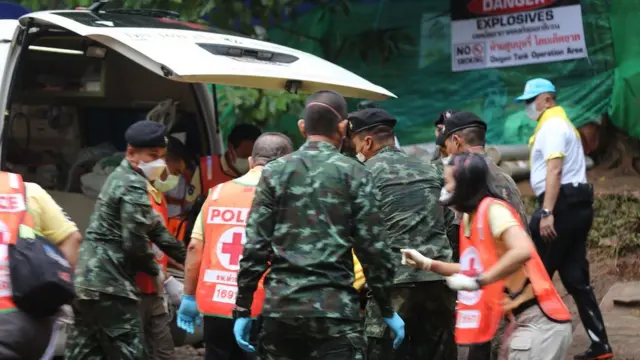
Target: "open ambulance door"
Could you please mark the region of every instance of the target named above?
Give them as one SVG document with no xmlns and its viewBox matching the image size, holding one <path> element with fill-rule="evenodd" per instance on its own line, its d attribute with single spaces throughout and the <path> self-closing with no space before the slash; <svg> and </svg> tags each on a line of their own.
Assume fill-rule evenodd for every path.
<svg viewBox="0 0 640 360">
<path fill-rule="evenodd" d="M 136 15 L 95 11 L 74 11 L 31 12 L 20 19 L 21 24 L 26 25 L 30 20 L 34 23 L 54 25 L 94 40 L 124 55 L 158 75 L 180 82 L 215 84 L 295 92 L 312 93 L 319 90 L 334 90 L 346 97 L 379 100 L 395 97 L 392 93 L 341 67 L 310 54 L 283 46 L 240 36 L 232 35 L 206 27 L 188 26 L 173 20 Z"/>
</svg>

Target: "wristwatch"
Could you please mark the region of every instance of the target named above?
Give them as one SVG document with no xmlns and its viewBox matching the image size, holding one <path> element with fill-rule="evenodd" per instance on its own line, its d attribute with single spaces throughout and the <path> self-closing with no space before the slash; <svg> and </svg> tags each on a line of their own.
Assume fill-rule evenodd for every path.
<svg viewBox="0 0 640 360">
<path fill-rule="evenodd" d="M 547 217 L 551 215 L 552 215 L 552 211 L 543 208 L 541 211 L 541 217 Z"/>
<path fill-rule="evenodd" d="M 232 315 L 233 319 L 244 318 L 250 317 L 251 316 L 251 312 L 249 309 L 241 308 L 243 307 L 234 306 L 233 310 L 232 311 Z"/>
</svg>

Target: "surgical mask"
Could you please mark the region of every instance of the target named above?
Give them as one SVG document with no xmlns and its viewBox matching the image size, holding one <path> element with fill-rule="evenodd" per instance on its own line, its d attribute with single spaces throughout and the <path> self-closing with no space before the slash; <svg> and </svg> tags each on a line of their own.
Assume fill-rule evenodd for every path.
<svg viewBox="0 0 640 360">
<path fill-rule="evenodd" d="M 234 161 L 234 165 L 235 169 L 239 171 L 242 174 L 246 174 L 249 170 L 249 163 L 248 159 L 238 158 Z"/>
<path fill-rule="evenodd" d="M 448 191 L 446 188 L 447 187 L 442 187 L 439 199 L 440 204 L 441 203 L 446 203 L 452 198 L 453 194 L 453 193 Z"/>
<path fill-rule="evenodd" d="M 444 165 L 448 165 L 450 160 L 452 156 L 450 155 L 446 157 L 441 160 L 443 164 Z"/>
<path fill-rule="evenodd" d="M 163 193 L 165 193 L 173 189 L 178 185 L 179 181 L 179 176 L 171 174 L 169 175 L 168 175 L 166 180 L 163 181 L 163 180 L 159 178 L 155 180 L 153 184 L 155 188 L 159 191 Z"/>
<path fill-rule="evenodd" d="M 366 157 L 361 153 L 360 152 L 356 154 L 356 158 L 359 159 L 357 160 L 363 163 L 366 161 Z"/>
<path fill-rule="evenodd" d="M 537 121 L 541 113 L 541 112 L 536 109 L 536 102 L 534 101 L 526 105 L 526 113 L 529 118 L 534 121 Z"/>
<path fill-rule="evenodd" d="M 165 170 L 167 166 L 165 161 L 162 159 L 158 159 L 147 163 L 140 161 L 138 167 L 143 173 L 150 182 L 157 180 L 162 174 Z"/>
</svg>

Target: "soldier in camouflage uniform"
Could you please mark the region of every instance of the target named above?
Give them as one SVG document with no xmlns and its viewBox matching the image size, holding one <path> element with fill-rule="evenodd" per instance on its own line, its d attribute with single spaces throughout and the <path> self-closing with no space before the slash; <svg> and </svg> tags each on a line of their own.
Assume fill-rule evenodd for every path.
<svg viewBox="0 0 640 360">
<path fill-rule="evenodd" d="M 485 136 L 487 125 L 476 115 L 470 112 L 458 112 L 445 119 L 442 134 L 438 137 L 437 142 L 444 144 L 448 154 L 453 155 L 465 152 L 471 152 L 484 154 Z M 528 218 L 516 184 L 510 176 L 489 158 L 485 157 L 490 170 L 491 182 L 500 193 L 503 199 L 517 211 L 523 224 L 528 224 Z M 504 329 L 504 321 L 492 343 L 471 346 L 469 350 L 469 360 L 480 360 L 497 359 L 500 348 L 500 342 Z M 528 232 L 528 227 L 524 226 L 524 230 Z"/>
<path fill-rule="evenodd" d="M 247 238 L 237 279 L 238 289 L 234 313 L 236 342 L 247 351 L 255 350 L 248 342 L 251 323 L 249 315 L 254 292 L 262 275 L 268 271 L 264 283 L 266 295 L 262 315 L 262 327 L 259 333 L 257 350 L 261 360 L 297 360 L 301 359 L 344 360 L 364 359 L 365 345 L 359 311 L 358 291 L 353 287 L 354 275 L 352 249 L 363 265 L 368 285 L 388 322 L 395 328 L 398 344 L 404 336 L 404 322 L 393 312 L 389 295 L 394 273 L 384 227 L 380 217 L 371 177 L 365 168 L 354 160 L 339 153 L 338 148 L 346 130 L 347 105 L 345 99 L 333 91 L 320 91 L 311 96 L 307 102 L 303 119 L 298 124 L 307 141 L 298 151 L 275 160 L 265 166 L 255 196 L 246 229 Z"/>
<path fill-rule="evenodd" d="M 380 199 L 380 211 L 388 233 L 388 242 L 393 255 L 392 263 L 396 270 L 392 298 L 394 308 L 406 322 L 407 338 L 397 350 L 392 349 L 392 340 L 380 314 L 377 302 L 373 298 L 367 303 L 365 328 L 368 344 L 368 360 L 448 360 L 457 358 L 457 348 L 454 337 L 454 318 L 456 294 L 446 286 L 442 276 L 402 266 L 400 248 L 419 248 L 421 253 L 426 253 L 445 262 L 450 262 L 452 251 L 446 235 L 443 208 L 438 203 L 442 180 L 436 167 L 404 153 L 396 148 L 393 129 L 397 121 L 384 109 L 364 109 L 349 115 L 349 122 L 351 138 L 359 158 L 370 171 Z"/>
<path fill-rule="evenodd" d="M 136 272 L 144 272 L 155 278 L 158 288 L 162 288 L 163 274 L 148 243 L 151 239 L 165 254 L 182 264 L 186 256 L 184 245 L 169 233 L 159 216 L 152 208 L 148 194 L 149 182 L 157 179 L 167 166 L 162 159 L 166 149 L 165 126 L 151 121 L 141 121 L 132 125 L 125 134 L 128 145 L 125 158 L 107 179 L 99 195 L 93 215 L 80 248 L 75 281 L 77 296 L 74 306 L 75 322 L 67 339 L 66 360 L 93 359 L 147 359 L 138 304 L 140 293 L 135 281 Z"/>
<path fill-rule="evenodd" d="M 435 127 L 436 145 L 431 161 L 439 170 L 439 177 L 441 180 L 441 187 L 444 187 L 444 162 L 446 162 L 448 158 L 443 158 L 441 154 L 446 153 L 443 140 L 442 133 L 444 126 L 444 121 L 452 115 L 459 111 L 454 110 L 447 110 L 442 112 L 438 118 L 434 123 Z M 447 236 L 451 245 L 452 251 L 452 258 L 453 262 L 459 262 L 459 228 L 460 216 L 453 210 L 445 206 L 445 222 L 447 230 Z"/>
</svg>

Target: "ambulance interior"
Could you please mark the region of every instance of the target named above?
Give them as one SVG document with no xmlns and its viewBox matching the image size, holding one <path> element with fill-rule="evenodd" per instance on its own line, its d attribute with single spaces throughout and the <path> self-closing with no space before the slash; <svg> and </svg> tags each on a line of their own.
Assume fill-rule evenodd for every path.
<svg viewBox="0 0 640 360">
<path fill-rule="evenodd" d="M 193 152 L 194 161 L 209 150 L 208 131 L 201 115 L 194 89 L 190 84 L 172 81 L 157 75 L 118 53 L 83 37 L 54 35 L 37 38 L 22 55 L 15 73 L 8 106 L 10 119 L 6 124 L 2 151 L 4 168 L 22 175 L 26 181 L 36 182 L 46 189 L 84 232 L 94 208 L 95 200 L 106 178 L 122 160 L 126 146 L 123 134 L 131 124 L 145 118 L 162 122 L 169 127 L 169 133 L 181 140 Z"/>
</svg>

